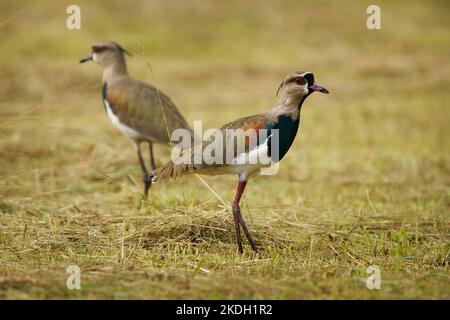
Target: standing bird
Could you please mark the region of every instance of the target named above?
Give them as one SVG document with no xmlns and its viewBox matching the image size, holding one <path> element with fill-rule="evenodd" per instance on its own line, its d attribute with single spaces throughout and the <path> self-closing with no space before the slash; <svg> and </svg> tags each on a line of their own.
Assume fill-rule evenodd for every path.
<svg viewBox="0 0 450 320">
<path fill-rule="evenodd" d="M 239 180 L 237 191 L 232 206 L 236 236 L 239 252 L 243 252 L 240 229 L 241 227 L 253 250 L 258 251 L 241 214 L 239 203 L 249 178 L 255 175 L 268 163 L 260 160 L 269 157 L 273 165 L 283 158 L 291 146 L 297 133 L 300 121 L 300 113 L 302 105 L 306 98 L 315 91 L 329 93 L 327 89 L 320 86 L 315 82 L 313 73 L 309 72 L 297 71 L 286 77 L 279 87 L 277 94 L 281 93 L 278 101 L 269 111 L 262 113 L 242 118 L 224 125 L 213 138 L 203 143 L 203 150 L 217 150 L 216 146 L 222 150 L 220 158 L 225 154 L 230 161 L 211 162 L 209 158 L 200 163 L 194 160 L 201 150 L 195 147 L 190 150 L 189 159 L 184 163 L 175 163 L 171 161 L 153 172 L 151 178 L 152 182 L 175 178 L 186 173 L 194 173 L 214 175 L 221 174 L 238 174 Z M 242 141 L 243 148 L 228 147 L 230 139 L 227 133 L 231 129 L 237 130 L 241 129 L 247 132 L 253 130 L 256 134 L 244 136 Z M 260 139 L 261 129 L 266 129 L 266 138 Z M 273 143 L 276 135 L 278 139 L 277 143 Z M 236 142 L 236 136 L 232 135 L 232 139 Z"/>
<path fill-rule="evenodd" d="M 118 44 L 114 42 L 105 41 L 92 44 L 92 52 L 80 59 L 80 64 L 91 60 L 103 67 L 102 96 L 105 109 L 112 123 L 126 136 L 132 140 L 137 153 L 143 176 L 145 199 L 151 185 L 148 172 L 143 159 L 140 146 L 142 142 L 147 142 L 149 146 L 150 166 L 150 172 L 155 170 L 153 150 L 153 143 L 161 143 L 166 144 L 170 142 L 170 135 L 175 129 L 183 128 L 192 133 L 192 130 L 169 97 L 155 87 L 134 79 L 128 75 L 126 63 L 124 54 L 131 55 Z"/>
</svg>

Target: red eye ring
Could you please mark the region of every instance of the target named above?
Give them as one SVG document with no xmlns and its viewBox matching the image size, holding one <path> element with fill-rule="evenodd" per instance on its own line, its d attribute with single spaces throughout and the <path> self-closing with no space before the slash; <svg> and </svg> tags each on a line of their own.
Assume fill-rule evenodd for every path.
<svg viewBox="0 0 450 320">
<path fill-rule="evenodd" d="M 306 81 L 303 77 L 300 77 L 295 79 L 295 83 L 299 85 L 305 85 Z"/>
<path fill-rule="evenodd" d="M 93 52 L 97 53 L 101 52 L 106 48 L 102 47 L 94 47 L 92 48 Z"/>
</svg>

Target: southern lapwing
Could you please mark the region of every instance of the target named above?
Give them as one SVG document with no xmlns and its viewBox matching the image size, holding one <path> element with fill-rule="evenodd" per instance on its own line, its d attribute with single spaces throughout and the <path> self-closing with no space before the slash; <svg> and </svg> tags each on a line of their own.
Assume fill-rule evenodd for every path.
<svg viewBox="0 0 450 320">
<path fill-rule="evenodd" d="M 204 161 L 200 163 L 194 159 L 198 153 L 195 148 L 191 148 L 188 161 L 176 164 L 172 161 L 157 169 L 151 175 L 151 180 L 155 182 L 177 177 L 187 173 L 194 173 L 215 175 L 220 174 L 238 174 L 239 180 L 237 191 L 232 206 L 236 236 L 239 252 L 243 253 L 240 229 L 241 227 L 253 250 L 258 251 L 241 214 L 239 205 L 242 194 L 250 177 L 257 175 L 268 162 L 254 159 L 267 159 L 272 160 L 270 165 L 276 163 L 284 157 L 290 148 L 296 136 L 300 122 L 300 113 L 302 105 L 306 98 L 315 91 L 329 93 L 327 89 L 320 86 L 315 82 L 313 73 L 309 72 L 298 71 L 291 74 L 282 82 L 278 89 L 280 97 L 276 104 L 269 111 L 239 119 L 223 126 L 212 139 L 203 143 L 203 150 L 216 150 L 218 146 L 222 152 L 219 158 L 231 153 L 230 161 L 215 162 L 209 161 Z M 231 144 L 232 148 L 226 143 L 230 141 L 227 131 L 231 129 L 252 130 L 257 134 L 241 136 L 245 141 L 241 141 L 244 148 L 236 148 Z M 271 143 L 275 133 L 278 137 L 278 143 Z M 260 137 L 264 128 L 265 138 Z M 231 138 L 235 140 L 235 136 Z"/>
<path fill-rule="evenodd" d="M 150 166 L 150 172 L 155 170 L 153 150 L 153 143 L 169 144 L 170 136 L 174 129 L 183 128 L 193 132 L 170 98 L 158 89 L 143 82 L 134 79 L 128 75 L 126 63 L 124 54 L 130 54 L 118 44 L 114 42 L 105 41 L 92 44 L 92 52 L 80 59 L 80 64 L 91 60 L 103 67 L 102 96 L 105 109 L 112 123 L 126 136 L 132 140 L 137 153 L 143 176 L 145 198 L 151 185 L 148 172 L 143 159 L 140 146 L 142 142 L 147 142 L 149 146 Z"/>
</svg>

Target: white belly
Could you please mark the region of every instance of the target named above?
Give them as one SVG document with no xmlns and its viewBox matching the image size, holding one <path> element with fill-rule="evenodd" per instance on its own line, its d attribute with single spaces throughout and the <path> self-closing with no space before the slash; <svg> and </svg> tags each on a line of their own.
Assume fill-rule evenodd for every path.
<svg viewBox="0 0 450 320">
<path fill-rule="evenodd" d="M 237 174 L 240 176 L 241 180 L 245 180 L 253 175 L 261 173 L 261 169 L 269 167 L 272 165 L 270 157 L 267 156 L 268 150 L 268 138 L 263 143 L 256 148 L 252 150 L 248 153 L 243 153 L 234 158 L 231 165 L 229 165 L 225 168 L 229 171 L 228 172 Z"/>
</svg>

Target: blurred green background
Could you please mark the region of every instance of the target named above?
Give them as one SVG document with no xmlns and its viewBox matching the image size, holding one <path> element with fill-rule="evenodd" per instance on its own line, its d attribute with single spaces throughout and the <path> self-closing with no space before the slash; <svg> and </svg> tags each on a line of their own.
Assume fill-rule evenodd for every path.
<svg viewBox="0 0 450 320">
<path fill-rule="evenodd" d="M 367 30 L 367 1 L 107 1 L 0 1 L 0 298 L 9 298 L 387 298 L 449 298 L 448 282 L 449 224 L 450 44 L 449 7 L 448 1 L 380 1 L 382 30 Z M 330 95 L 312 95 L 303 106 L 300 133 L 276 176 L 259 178 L 249 184 L 242 208 L 262 252 L 255 257 L 247 246 L 245 256 L 237 255 L 231 213 L 194 177 L 183 178 L 181 182 L 153 186 L 148 204 L 138 203 L 141 192 L 140 173 L 132 146 L 111 124 L 101 104 L 101 68 L 93 63 L 80 65 L 78 61 L 97 40 L 114 40 L 134 54 L 128 61 L 130 75 L 155 85 L 171 97 L 190 123 L 202 119 L 204 128 L 217 127 L 234 119 L 269 109 L 276 102 L 275 92 L 281 80 L 295 69 L 313 71 L 318 82 L 331 91 Z M 228 204 L 235 191 L 236 177 L 204 178 Z M 82 270 L 82 291 L 69 291 L 65 286 L 67 265 L 78 264 Z M 382 270 L 382 290 L 368 290 L 365 284 L 367 265 L 379 265 Z M 81 30 L 66 29 L 67 6 L 74 3 L 81 7 Z M 156 149 L 159 165 L 169 158 L 169 148 L 161 146 Z"/>
</svg>

